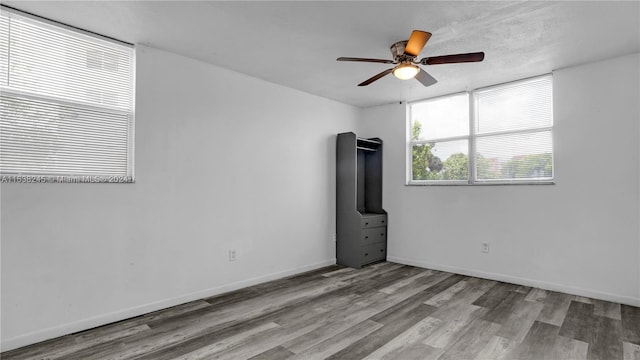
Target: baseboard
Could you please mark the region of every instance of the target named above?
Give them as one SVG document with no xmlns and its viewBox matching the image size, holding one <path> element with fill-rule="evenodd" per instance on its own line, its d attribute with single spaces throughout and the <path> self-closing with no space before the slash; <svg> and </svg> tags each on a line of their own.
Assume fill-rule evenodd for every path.
<svg viewBox="0 0 640 360">
<path fill-rule="evenodd" d="M 454 273 L 464 275 L 471 276 L 532 287 L 586 297 L 625 304 L 633 306 L 640 306 L 640 298 L 636 298 L 619 295 L 560 284 L 502 274 L 485 272 L 472 269 L 448 266 L 430 263 L 418 260 L 398 257 L 388 256 L 386 261 L 409 265 Z"/>
<path fill-rule="evenodd" d="M 65 324 L 36 331 L 8 339 L 4 340 L 0 343 L 0 353 L 61 336 L 66 335 L 123 320 L 166 308 L 240 289 L 246 287 L 317 269 L 326 266 L 332 265 L 336 263 L 336 259 L 330 259 L 323 262 L 265 275 L 187 294 L 121 310 Z"/>
</svg>

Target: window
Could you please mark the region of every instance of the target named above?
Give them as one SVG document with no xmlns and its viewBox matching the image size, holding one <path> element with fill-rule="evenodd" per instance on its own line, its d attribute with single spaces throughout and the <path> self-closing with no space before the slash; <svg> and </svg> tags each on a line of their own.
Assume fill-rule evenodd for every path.
<svg viewBox="0 0 640 360">
<path fill-rule="evenodd" d="M 553 122 L 552 77 L 548 75 L 478 90 L 467 93 L 457 94 L 416 102 L 409 105 L 408 114 L 408 164 L 408 184 L 481 184 L 504 183 L 550 183 L 553 179 L 553 158 L 552 135 Z"/>
<path fill-rule="evenodd" d="M 130 45 L 93 35 L 16 11 L 2 6 L 0 17 L 0 172 L 3 180 L 22 177 L 37 177 L 38 181 L 78 182 L 133 182 L 134 78 L 134 48 Z"/>
<path fill-rule="evenodd" d="M 465 93 L 433 99 L 410 105 L 412 120 L 411 128 L 412 180 L 427 181 L 439 181 L 462 182 L 466 183 L 469 177 L 468 159 L 469 149 L 469 113 L 468 109 L 469 95 Z"/>
</svg>

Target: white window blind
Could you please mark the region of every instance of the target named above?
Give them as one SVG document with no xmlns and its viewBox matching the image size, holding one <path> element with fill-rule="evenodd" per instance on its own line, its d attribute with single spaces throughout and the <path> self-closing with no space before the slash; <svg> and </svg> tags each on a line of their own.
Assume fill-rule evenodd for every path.
<svg viewBox="0 0 640 360">
<path fill-rule="evenodd" d="M 109 181 L 126 182 L 133 181 L 134 71 L 134 50 L 132 46 L 85 33 L 1 7 L 0 15 L 0 174 L 5 175 L 39 175 L 57 177 L 80 177 L 75 181 Z"/>
<path fill-rule="evenodd" d="M 549 180 L 553 179 L 552 136 L 553 117 L 552 94 L 552 76 L 546 76 L 494 87 L 476 92 L 476 181 L 500 180 L 504 181 L 523 180 Z"/>
</svg>

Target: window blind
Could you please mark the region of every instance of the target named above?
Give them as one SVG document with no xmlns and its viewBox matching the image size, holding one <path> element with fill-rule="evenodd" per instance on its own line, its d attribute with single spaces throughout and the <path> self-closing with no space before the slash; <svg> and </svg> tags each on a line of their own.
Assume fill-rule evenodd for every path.
<svg viewBox="0 0 640 360">
<path fill-rule="evenodd" d="M 495 132 L 549 127 L 553 125 L 552 87 L 552 79 L 550 75 L 505 85 L 501 85 L 484 90 L 480 90 L 475 93 L 477 101 L 477 111 L 476 134 L 483 134 Z"/>
<path fill-rule="evenodd" d="M 553 156 L 552 137 L 553 115 L 552 76 L 544 76 L 486 89 L 476 92 L 476 159 L 476 181 L 499 180 L 506 181 L 519 180 L 549 180 L 553 178 Z"/>
<path fill-rule="evenodd" d="M 11 10 L 3 7 L 0 16 L 0 171 L 1 175 L 85 176 L 92 181 L 110 181 L 127 182 L 133 180 L 134 72 L 134 50 L 132 46 L 85 33 Z"/>
</svg>

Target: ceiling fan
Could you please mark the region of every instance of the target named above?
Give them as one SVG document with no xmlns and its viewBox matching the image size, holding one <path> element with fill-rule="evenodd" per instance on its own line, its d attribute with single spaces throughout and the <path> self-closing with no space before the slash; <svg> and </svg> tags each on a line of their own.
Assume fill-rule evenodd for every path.
<svg viewBox="0 0 640 360">
<path fill-rule="evenodd" d="M 390 64 L 398 64 L 393 68 L 388 69 L 362 82 L 357 86 L 365 86 L 391 73 L 392 73 L 398 78 L 404 80 L 415 78 L 426 87 L 437 83 L 437 80 L 415 64 L 428 65 L 445 64 L 471 62 L 478 62 L 484 60 L 484 53 L 480 52 L 430 57 L 426 57 L 416 61 L 416 59 L 430 38 L 432 34 L 428 32 L 418 30 L 414 30 L 408 40 L 396 42 L 390 48 L 394 60 L 346 57 L 339 57 L 336 61 L 344 61 L 367 62 Z"/>
</svg>

